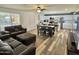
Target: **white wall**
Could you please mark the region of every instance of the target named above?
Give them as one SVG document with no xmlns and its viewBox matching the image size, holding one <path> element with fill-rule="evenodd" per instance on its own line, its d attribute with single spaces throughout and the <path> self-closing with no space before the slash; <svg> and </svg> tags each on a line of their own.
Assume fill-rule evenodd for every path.
<svg viewBox="0 0 79 59">
<path fill-rule="evenodd" d="M 22 12 L 21 15 L 21 23 L 23 27 L 27 28 L 28 31 L 31 30 L 35 29 L 37 24 L 38 19 L 37 15 L 33 12 Z"/>
<path fill-rule="evenodd" d="M 3 12 L 15 13 L 20 14 L 20 23 L 25 29 L 26 27 L 28 31 L 31 30 L 35 29 L 38 21 L 38 17 L 36 13 L 31 11 L 32 12 L 28 11 L 20 11 L 12 9 L 6 8 L 0 8 L 0 11 Z"/>
</svg>

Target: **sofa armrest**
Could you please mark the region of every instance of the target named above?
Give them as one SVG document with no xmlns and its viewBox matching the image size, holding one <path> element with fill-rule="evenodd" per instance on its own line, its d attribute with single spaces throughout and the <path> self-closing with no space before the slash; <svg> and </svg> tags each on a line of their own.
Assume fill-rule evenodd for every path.
<svg viewBox="0 0 79 59">
<path fill-rule="evenodd" d="M 1 32 L 0 33 L 0 39 L 4 40 L 10 37 L 10 33 L 7 31 L 3 31 Z"/>
<path fill-rule="evenodd" d="M 22 29 L 26 32 L 27 32 L 27 29 L 25 28 Z"/>
<path fill-rule="evenodd" d="M 13 55 L 14 53 L 13 49 L 6 43 L 0 40 L 1 41 L 0 44 L 0 55 Z"/>
</svg>

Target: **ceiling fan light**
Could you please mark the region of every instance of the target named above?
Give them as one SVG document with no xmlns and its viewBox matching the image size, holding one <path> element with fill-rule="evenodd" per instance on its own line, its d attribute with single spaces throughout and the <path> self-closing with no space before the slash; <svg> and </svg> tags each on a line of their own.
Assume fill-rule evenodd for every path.
<svg viewBox="0 0 79 59">
<path fill-rule="evenodd" d="M 42 10 L 37 10 L 38 13 L 42 12 L 40 11 Z"/>
</svg>

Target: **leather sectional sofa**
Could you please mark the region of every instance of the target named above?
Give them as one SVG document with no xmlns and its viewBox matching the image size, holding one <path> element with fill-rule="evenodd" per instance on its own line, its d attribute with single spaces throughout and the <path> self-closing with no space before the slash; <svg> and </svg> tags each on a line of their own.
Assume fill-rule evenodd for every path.
<svg viewBox="0 0 79 59">
<path fill-rule="evenodd" d="M 29 33 L 27 33 L 27 29 L 22 28 L 22 26 L 21 25 L 17 25 L 15 26 L 11 26 L 5 27 L 5 31 L 8 31 L 10 33 L 11 37 L 12 37 L 17 40 L 21 42 L 26 45 L 28 45 L 32 43 L 35 43 L 36 39 L 36 35 Z"/>
<path fill-rule="evenodd" d="M 34 56 L 35 52 L 35 48 L 36 49 L 33 43 L 29 45 L 28 46 L 23 44 L 17 40 L 13 38 L 9 37 L 7 35 L 3 36 L 7 38 L 5 39 L 0 39 L 2 41 L 8 44 L 8 47 L 11 47 L 9 48 L 8 49 L 9 52 L 9 50 L 13 52 L 10 53 L 6 53 L 6 54 L 19 55 L 32 55 L 33 54 Z M 1 54 L 5 54 L 5 52 L 4 50 L 4 53 Z M 0 55 L 1 53 L 2 51 L 0 51 Z M 3 50 L 5 49 L 6 51 L 5 47 Z M 3 44 L 2 46 L 4 46 Z"/>
<path fill-rule="evenodd" d="M 3 43 L 6 43 L 7 45 L 5 45 L 9 47 L 9 49 L 2 48 L 5 49 L 6 51 L 9 51 L 9 53 L 5 53 L 5 51 L 3 51 L 3 53 L 0 53 L 1 55 L 35 55 L 35 52 L 36 52 L 35 42 L 36 42 L 36 35 L 33 34 L 27 33 L 27 30 L 23 28 L 23 29 L 21 25 L 17 25 L 17 26 L 9 26 L 9 27 L 5 27 L 5 31 L 0 32 L 0 39 Z M 0 52 L 2 52 L 0 49 Z M 26 34 L 28 34 L 26 35 Z M 3 45 L 3 46 L 5 46 Z M 17 29 L 17 30 L 16 29 Z M 0 48 L 1 49 L 1 48 Z"/>
</svg>

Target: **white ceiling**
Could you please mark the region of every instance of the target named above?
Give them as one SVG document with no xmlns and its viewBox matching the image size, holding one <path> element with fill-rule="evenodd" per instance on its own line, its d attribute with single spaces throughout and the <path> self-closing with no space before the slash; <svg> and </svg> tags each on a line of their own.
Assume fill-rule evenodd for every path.
<svg viewBox="0 0 79 59">
<path fill-rule="evenodd" d="M 44 8 L 48 11 L 78 11 L 79 9 L 79 4 L 43 4 L 39 5 L 41 8 Z M 38 5 L 32 4 L 0 4 L 0 8 L 8 8 L 17 10 L 30 11 L 35 10 L 36 9 Z"/>
</svg>

